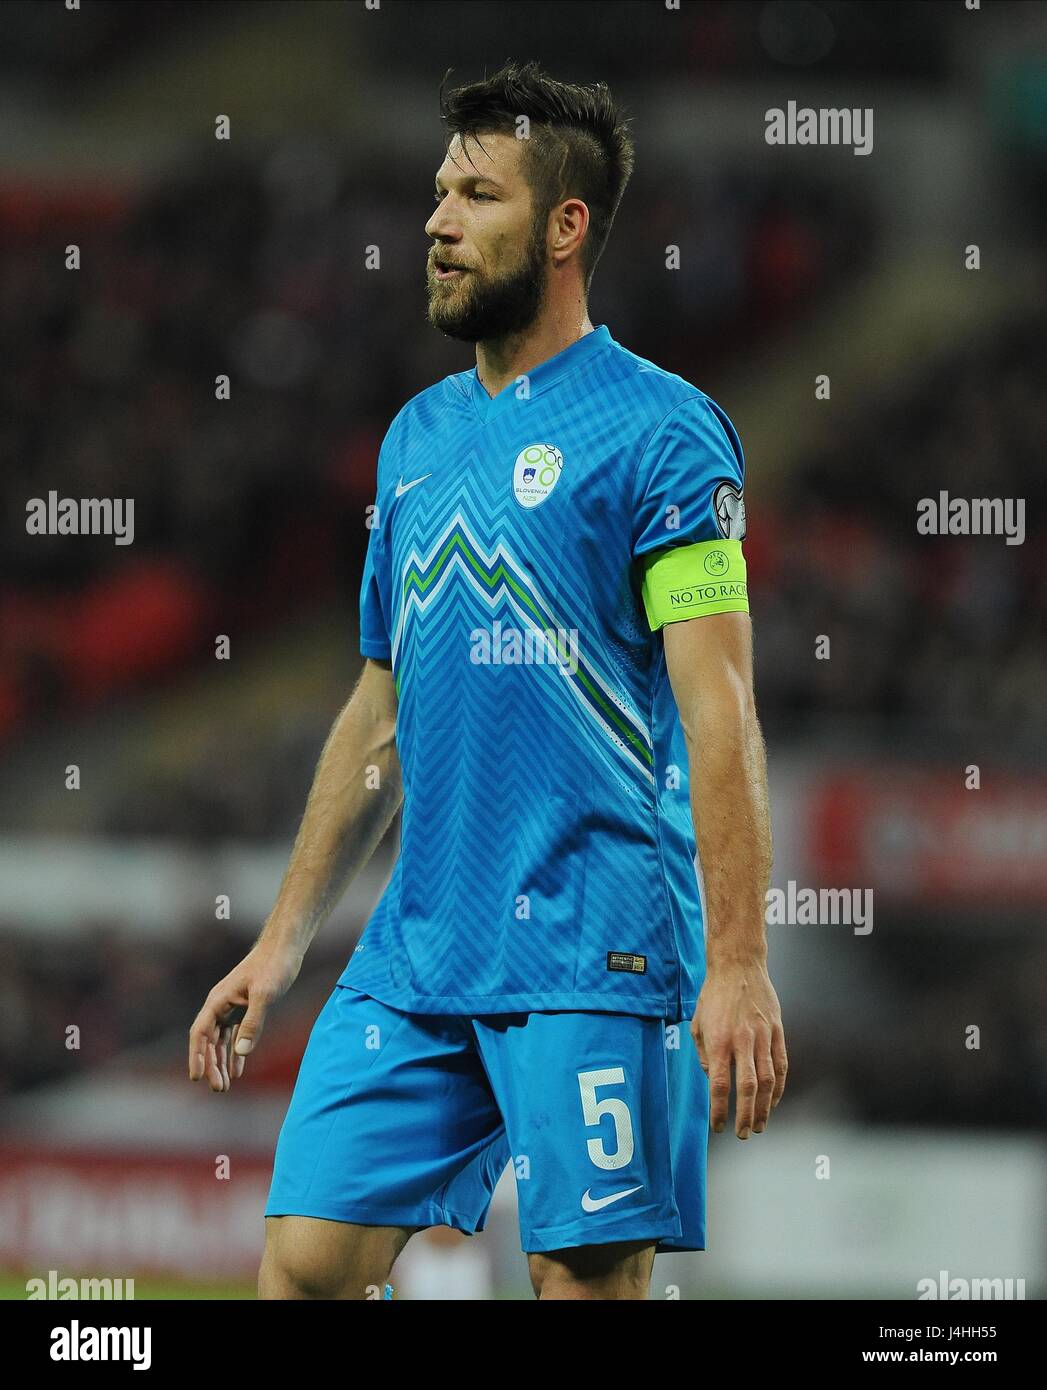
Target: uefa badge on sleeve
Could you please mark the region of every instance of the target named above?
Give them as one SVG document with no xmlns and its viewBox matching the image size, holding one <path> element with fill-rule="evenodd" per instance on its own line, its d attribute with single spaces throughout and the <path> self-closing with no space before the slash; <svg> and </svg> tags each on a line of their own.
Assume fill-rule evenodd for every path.
<svg viewBox="0 0 1047 1390">
<path fill-rule="evenodd" d="M 724 538 L 742 540 L 746 538 L 746 516 L 743 492 L 731 482 L 721 482 L 716 489 L 712 500 L 720 531 Z"/>
</svg>

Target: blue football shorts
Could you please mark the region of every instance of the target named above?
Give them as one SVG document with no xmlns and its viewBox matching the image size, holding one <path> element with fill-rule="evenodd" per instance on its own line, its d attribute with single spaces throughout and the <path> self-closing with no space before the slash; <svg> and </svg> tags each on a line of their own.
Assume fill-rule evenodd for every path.
<svg viewBox="0 0 1047 1390">
<path fill-rule="evenodd" d="M 469 1016 L 404 1014 L 349 986 L 337 985 L 316 1019 L 278 1141 L 266 1216 L 296 1215 L 368 1225 L 449 1226 L 471 1234 L 483 1229 L 495 1186 L 509 1161 L 516 1176 L 522 1247 L 528 1253 L 623 1241 L 649 1241 L 665 1252 L 705 1249 L 705 1203 L 709 1108 L 708 1083 L 686 1024 L 622 1014 L 560 1011 Z"/>
</svg>

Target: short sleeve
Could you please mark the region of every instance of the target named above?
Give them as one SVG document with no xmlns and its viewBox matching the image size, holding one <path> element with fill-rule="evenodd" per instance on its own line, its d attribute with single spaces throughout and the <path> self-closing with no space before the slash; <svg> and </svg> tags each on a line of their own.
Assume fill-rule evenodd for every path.
<svg viewBox="0 0 1047 1390">
<path fill-rule="evenodd" d="M 706 397 L 696 395 L 673 410 L 660 423 L 644 451 L 637 470 L 633 532 L 633 555 L 640 563 L 642 600 L 652 634 L 668 623 L 719 613 L 749 611 L 746 569 L 741 543 L 745 535 L 744 460 L 738 436 L 726 414 Z"/>
<path fill-rule="evenodd" d="M 360 652 L 366 657 L 389 660 L 391 656 L 391 644 L 389 622 L 389 601 L 388 570 L 385 560 L 385 548 L 381 535 L 380 524 L 375 523 L 370 530 L 361 586 L 360 601 Z"/>
<path fill-rule="evenodd" d="M 717 405 L 703 396 L 694 396 L 670 411 L 659 424 L 647 445 L 638 466 L 634 489 L 632 554 L 636 558 L 662 548 L 724 539 L 741 540 L 745 537 L 744 461 L 741 443 L 731 421 Z"/>
</svg>

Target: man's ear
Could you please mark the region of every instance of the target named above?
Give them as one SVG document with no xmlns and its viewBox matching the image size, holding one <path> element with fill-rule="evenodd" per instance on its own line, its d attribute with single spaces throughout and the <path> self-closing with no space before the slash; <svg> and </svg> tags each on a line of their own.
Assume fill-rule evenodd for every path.
<svg viewBox="0 0 1047 1390">
<path fill-rule="evenodd" d="M 588 207 L 581 199 L 573 198 L 561 204 L 556 213 L 556 230 L 551 250 L 554 258 L 560 264 L 581 246 L 588 229 L 590 218 Z"/>
</svg>

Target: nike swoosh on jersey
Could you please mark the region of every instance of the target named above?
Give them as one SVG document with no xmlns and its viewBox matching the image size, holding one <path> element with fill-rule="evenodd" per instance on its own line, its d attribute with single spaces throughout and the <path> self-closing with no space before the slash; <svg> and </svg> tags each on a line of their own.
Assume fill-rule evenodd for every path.
<svg viewBox="0 0 1047 1390">
<path fill-rule="evenodd" d="M 589 1212 L 595 1212 L 641 1189 L 643 1184 L 633 1188 L 614 1193 L 602 1198 L 591 1198 L 588 1188 L 581 1198 L 581 1204 L 584 1211 Z"/>
<path fill-rule="evenodd" d="M 395 497 L 400 497 L 404 493 L 433 475 L 431 473 L 404 484 L 401 476 L 396 486 L 395 493 Z"/>
</svg>

